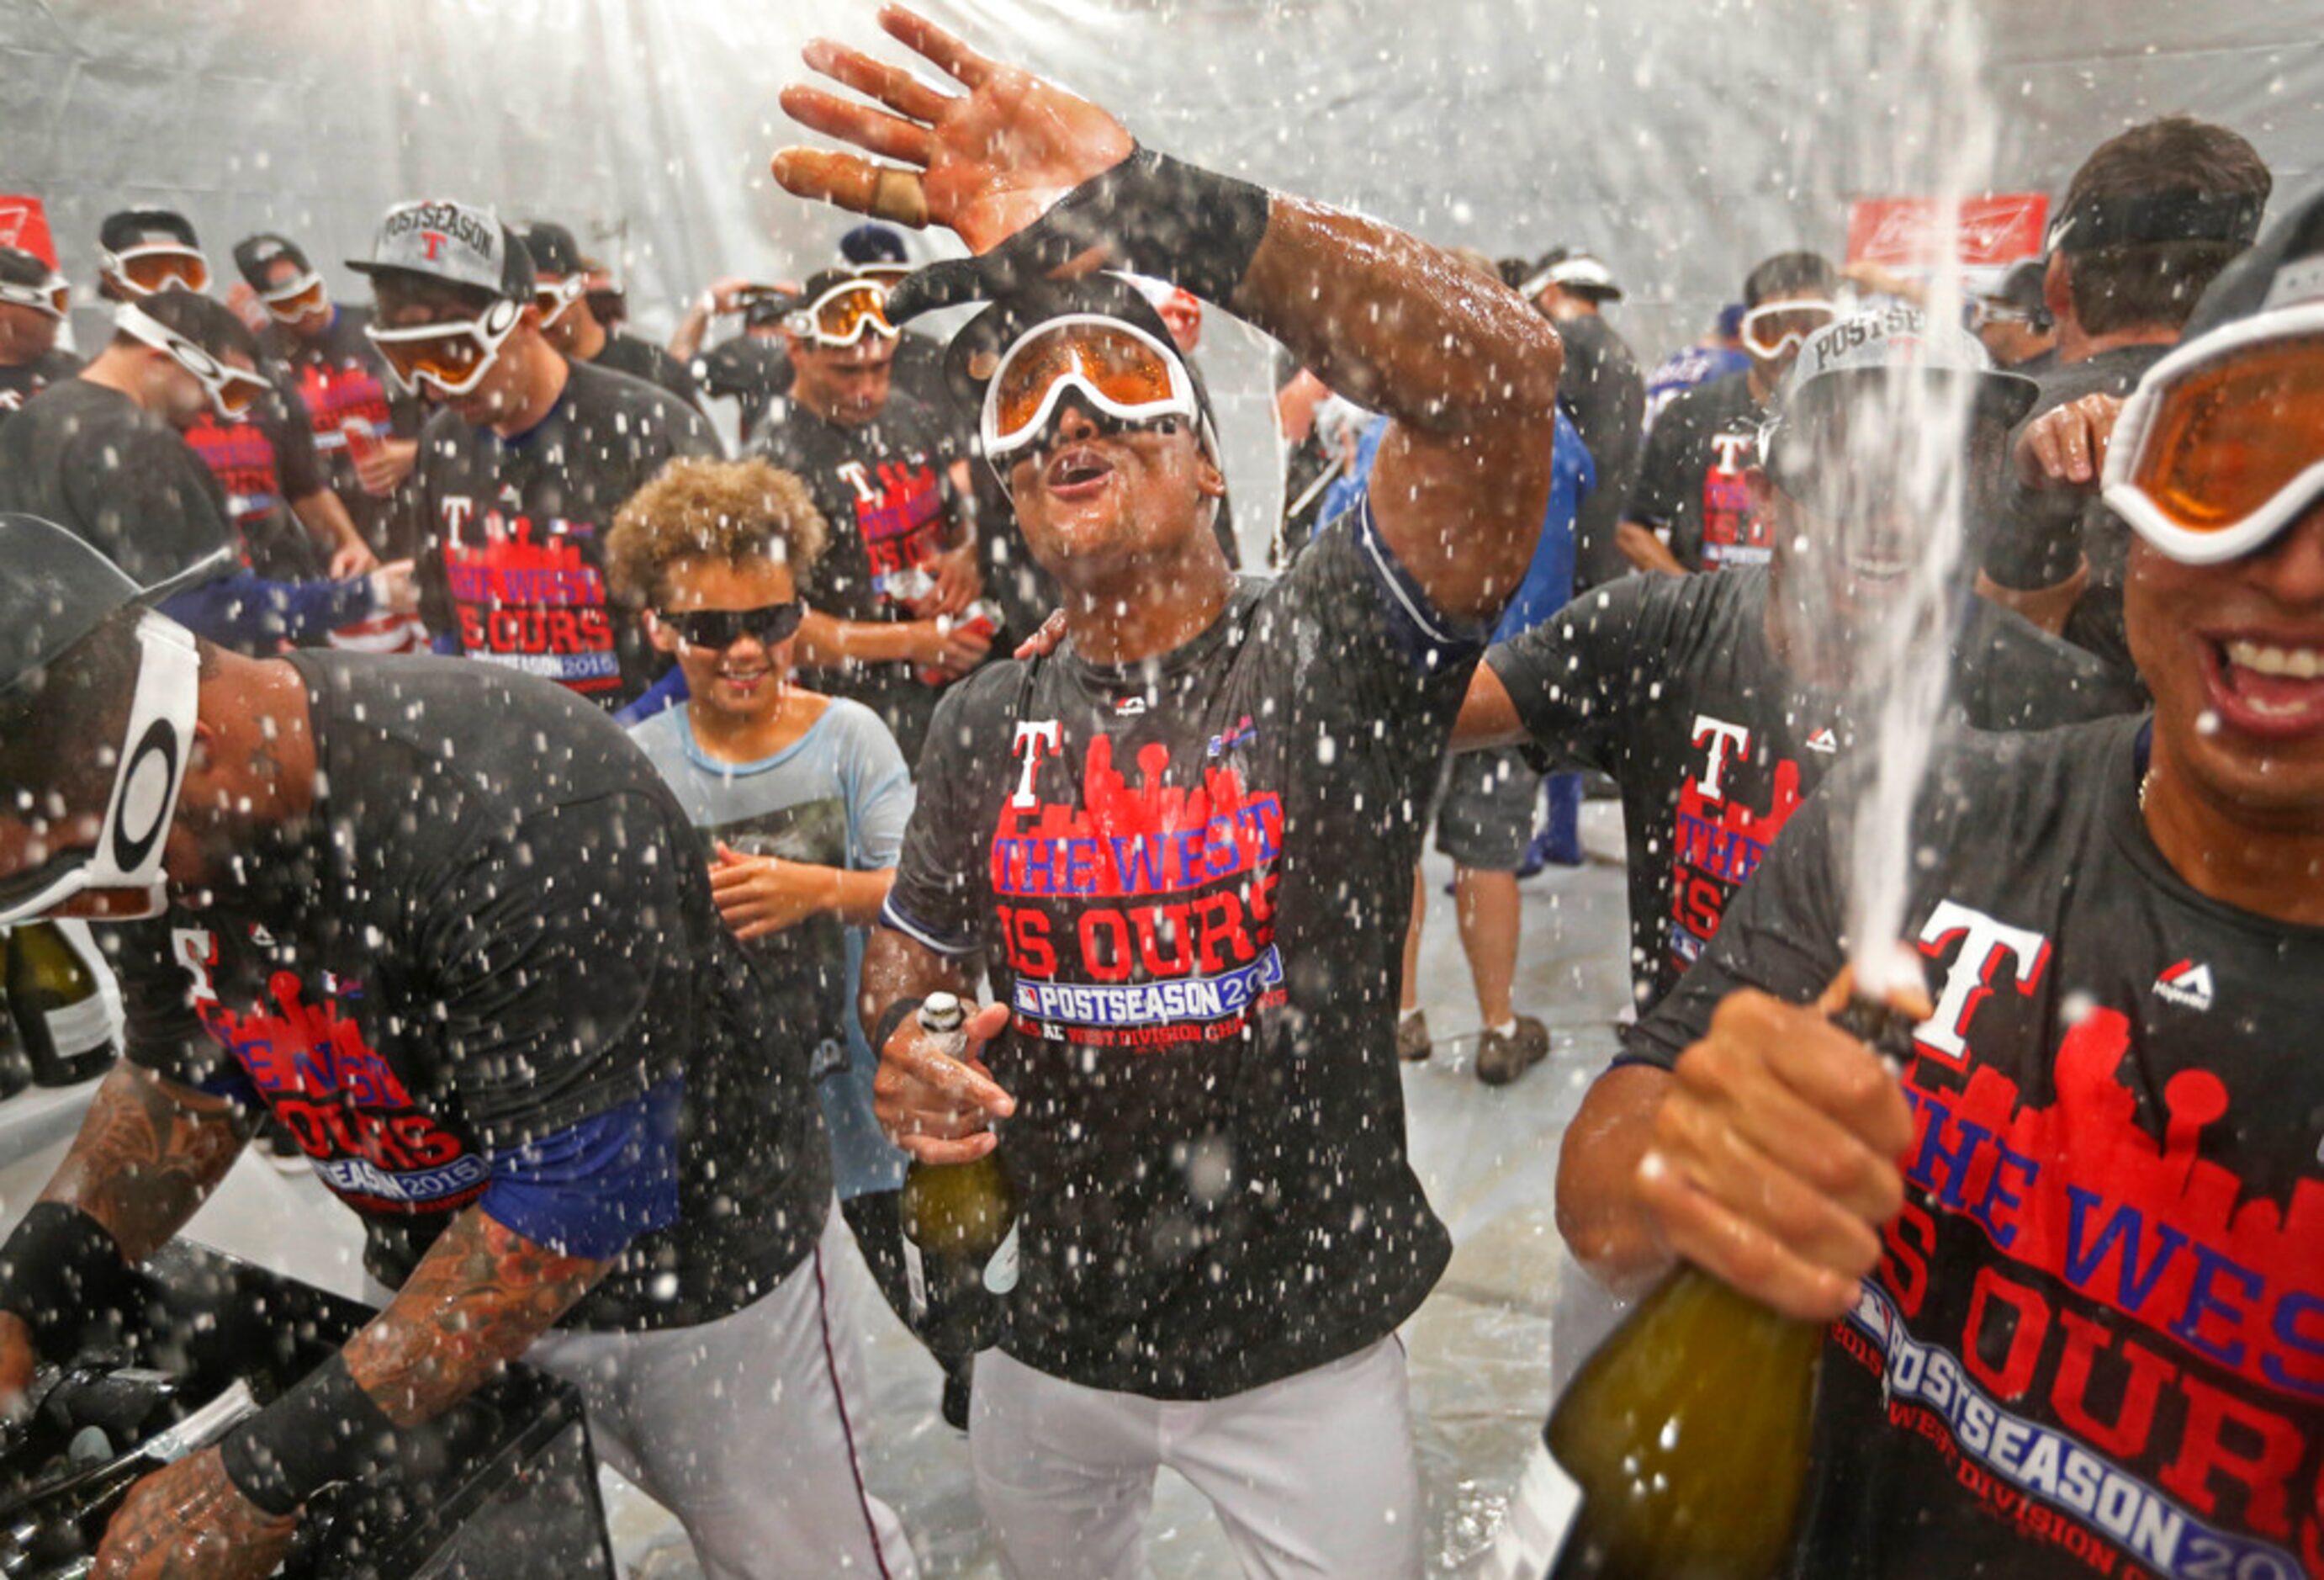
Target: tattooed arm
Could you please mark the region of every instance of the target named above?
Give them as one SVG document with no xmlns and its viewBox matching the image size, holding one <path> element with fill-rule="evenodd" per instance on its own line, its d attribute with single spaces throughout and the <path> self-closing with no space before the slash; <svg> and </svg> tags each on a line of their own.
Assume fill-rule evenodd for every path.
<svg viewBox="0 0 2324 1580">
<path fill-rule="evenodd" d="M 493 1377 L 556 1322 L 590 1287 L 611 1262 L 559 1253 L 529 1240 L 473 1206 L 457 1217 L 428 1252 L 387 1307 L 348 1343 L 344 1354 L 355 1379 L 393 1422 L 408 1427 L 433 1418 Z"/>
<path fill-rule="evenodd" d="M 93 1100 L 76 1141 L 39 1199 L 76 1207 L 101 1223 L 116 1238 L 127 1261 L 141 1263 L 175 1234 L 224 1178 L 255 1127 L 244 1112 L 226 1099 L 209 1095 L 123 1061 L 108 1075 Z"/>
</svg>

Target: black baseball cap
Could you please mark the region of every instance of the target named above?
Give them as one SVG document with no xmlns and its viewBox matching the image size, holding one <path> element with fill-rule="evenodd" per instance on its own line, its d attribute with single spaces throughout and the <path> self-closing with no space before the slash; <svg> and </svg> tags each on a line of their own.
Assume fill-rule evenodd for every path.
<svg viewBox="0 0 2324 1580">
<path fill-rule="evenodd" d="M 198 253 L 201 247 L 193 226 L 181 214 L 165 209 L 135 209 L 115 212 L 102 220 L 98 236 L 100 248 L 117 254 L 135 247 L 157 245 L 176 246 Z"/>
<path fill-rule="evenodd" d="M 564 278 L 586 273 L 588 266 L 571 231 L 564 226 L 546 221 L 536 221 L 515 229 L 515 236 L 529 254 L 538 275 Z"/>
<path fill-rule="evenodd" d="M 908 258 L 905 242 L 900 233 L 887 226 L 866 222 L 846 232 L 840 241 L 840 254 L 847 263 L 858 265 L 881 263 L 904 263 Z"/>
<path fill-rule="evenodd" d="M 451 200 L 419 199 L 395 204 L 382 217 L 370 259 L 346 261 L 350 270 L 371 276 L 400 274 L 436 280 L 478 290 L 521 303 L 530 303 L 535 287 L 535 267 L 527 247 L 489 208 Z"/>
<path fill-rule="evenodd" d="M 306 254 L 296 244 L 276 233 L 258 233 L 244 239 L 234 245 L 232 255 L 237 270 L 246 282 L 262 295 L 273 287 L 268 273 L 276 263 L 287 261 L 292 264 L 300 280 L 315 273 Z"/>
<path fill-rule="evenodd" d="M 2180 342 L 2182 346 L 2222 327 L 2283 307 L 2324 300 L 2324 186 L 2319 186 L 2288 207 L 2254 246 L 2228 264 L 2204 292 L 2185 327 Z"/>
</svg>

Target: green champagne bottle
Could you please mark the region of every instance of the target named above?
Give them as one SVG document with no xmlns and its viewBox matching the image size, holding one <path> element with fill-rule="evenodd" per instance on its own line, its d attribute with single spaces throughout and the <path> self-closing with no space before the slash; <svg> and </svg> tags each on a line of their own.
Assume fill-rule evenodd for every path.
<svg viewBox="0 0 2324 1580">
<path fill-rule="evenodd" d="M 7 991 L 34 1082 L 44 1086 L 69 1086 L 93 1078 L 109 1070 L 118 1053 L 95 973 L 54 921 L 42 920 L 21 925 L 13 933 L 6 971 Z"/>
<path fill-rule="evenodd" d="M 0 1100 L 14 1095 L 32 1085 L 32 1068 L 21 1041 L 8 1000 L 5 981 L 8 959 L 12 953 L 10 933 L 0 929 Z"/>
<path fill-rule="evenodd" d="M 899 1204 L 903 1233 L 910 1242 L 929 1254 L 983 1264 L 986 1287 L 1002 1294 L 1014 1284 L 1014 1232 L 1017 1206 L 1013 1185 L 997 1150 L 968 1163 L 936 1165 L 914 1160 L 908 1167 Z M 931 993 L 918 1009 L 920 1029 L 939 1041 L 945 1052 L 957 1058 L 966 1052 L 965 1010 L 954 994 Z"/>
</svg>

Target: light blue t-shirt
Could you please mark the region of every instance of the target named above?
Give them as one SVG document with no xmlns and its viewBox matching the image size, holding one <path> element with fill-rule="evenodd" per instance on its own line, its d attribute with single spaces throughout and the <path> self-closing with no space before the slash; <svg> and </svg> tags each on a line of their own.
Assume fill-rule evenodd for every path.
<svg viewBox="0 0 2324 1580">
<path fill-rule="evenodd" d="M 691 728 L 690 705 L 675 706 L 633 726 L 630 732 L 673 790 L 703 839 L 706 859 L 721 841 L 741 853 L 857 871 L 893 867 L 915 800 L 908 769 L 895 740 L 875 714 L 852 700 L 835 698 L 798 741 L 771 757 L 748 763 L 724 763 L 704 753 Z M 761 969 L 781 1021 L 769 1034 L 807 1036 L 816 1043 L 813 1067 L 831 1141 L 835 1184 L 841 1198 L 899 1187 L 908 1158 L 887 1141 L 873 1114 L 872 1084 L 877 1067 L 853 1012 L 865 933 L 825 914 L 746 944 L 745 950 Z"/>
</svg>

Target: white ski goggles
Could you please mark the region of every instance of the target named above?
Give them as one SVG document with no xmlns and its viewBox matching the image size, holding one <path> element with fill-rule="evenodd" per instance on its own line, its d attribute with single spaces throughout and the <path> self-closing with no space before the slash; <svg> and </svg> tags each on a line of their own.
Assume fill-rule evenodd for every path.
<svg viewBox="0 0 2324 1580">
<path fill-rule="evenodd" d="M 255 293 L 271 316 L 278 321 L 290 323 L 323 309 L 328 303 L 326 284 L 318 274 L 309 272 L 280 287 Z"/>
<path fill-rule="evenodd" d="M 0 281 L 0 301 L 31 308 L 60 321 L 67 316 L 69 304 L 69 287 L 60 275 L 51 273 L 44 283 L 35 285 Z"/>
<path fill-rule="evenodd" d="M 142 616 L 135 630 L 141 658 L 129 716 L 96 846 L 62 851 L 31 871 L 0 882 L 0 927 L 47 915 L 78 895 L 93 890 L 145 890 L 145 907 L 134 914 L 113 910 L 107 919 L 136 919 L 159 915 L 164 908 L 166 837 L 189 765 L 197 721 L 199 669 L 198 647 L 190 632 L 150 610 Z"/>
<path fill-rule="evenodd" d="M 554 282 L 535 283 L 535 303 L 540 312 L 543 327 L 555 323 L 576 301 L 587 293 L 589 282 L 586 274 L 577 273 Z"/>
<path fill-rule="evenodd" d="M 163 352 L 200 383 L 215 414 L 228 422 L 242 420 L 256 400 L 272 388 L 266 380 L 255 374 L 226 365 L 196 342 L 156 320 L 133 302 L 117 305 L 114 317 L 116 328 L 146 345 Z"/>
<path fill-rule="evenodd" d="M 1821 299 L 1800 299 L 1766 302 L 1748 311 L 1741 321 L 1740 337 L 1748 347 L 1764 359 L 1772 360 L 1796 349 L 1808 336 L 1835 320 L 1839 313 L 1833 303 Z"/>
<path fill-rule="evenodd" d="M 2174 351 L 2148 370 L 2123 407 L 2109 442 L 2103 475 L 2103 500 L 2159 551 L 2183 565 L 2215 565 L 2257 550 L 2324 499 L 2324 301 L 2310 301 L 2269 311 L 2221 328 Z"/>
<path fill-rule="evenodd" d="M 424 324 L 404 328 L 382 328 L 375 323 L 365 326 L 364 333 L 380 351 L 395 383 L 405 393 L 420 394 L 422 380 L 447 396 L 464 395 L 473 390 L 493 365 L 501 347 L 522 317 L 522 305 L 508 298 L 495 299 L 476 319 Z"/>
<path fill-rule="evenodd" d="M 142 296 L 170 288 L 181 288 L 198 293 L 208 290 L 211 278 L 206 257 L 198 250 L 179 243 L 164 242 L 142 245 L 116 251 L 99 250 L 100 268 L 132 295 Z"/>
<path fill-rule="evenodd" d="M 857 277 L 832 286 L 815 300 L 786 316 L 785 326 L 789 331 L 819 346 L 837 349 L 854 346 L 871 334 L 893 342 L 900 332 L 886 319 L 884 309 L 888 285 L 875 281 Z"/>
<path fill-rule="evenodd" d="M 979 431 L 987 458 L 1006 482 L 1005 461 L 1040 441 L 1068 390 L 1077 393 L 1093 410 L 1120 423 L 1140 427 L 1175 417 L 1195 430 L 1207 452 L 1216 453 L 1190 373 L 1176 351 L 1132 323 L 1098 314 L 1071 314 L 1044 321 L 1008 347 L 985 385 Z"/>
</svg>

